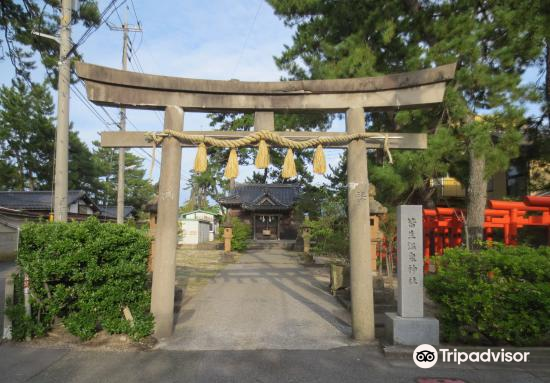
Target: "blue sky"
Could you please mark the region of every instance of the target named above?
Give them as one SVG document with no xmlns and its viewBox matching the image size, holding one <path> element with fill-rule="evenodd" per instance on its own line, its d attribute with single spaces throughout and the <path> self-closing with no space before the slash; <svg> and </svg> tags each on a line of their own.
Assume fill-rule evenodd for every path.
<svg viewBox="0 0 550 383">
<path fill-rule="evenodd" d="M 243 80 L 276 81 L 283 75 L 274 64 L 273 56 L 280 54 L 286 44 L 291 44 L 293 31 L 274 15 L 272 8 L 262 0 L 210 0 L 206 1 L 188 0 L 184 1 L 166 0 L 161 1 L 133 0 L 136 12 L 143 29 L 143 33 L 132 36 L 134 53 L 145 72 L 150 73 L 184 77 L 228 80 L 233 78 Z M 79 49 L 86 62 L 119 68 L 121 64 L 122 34 L 111 30 L 104 24 Z M 99 132 L 107 129 L 81 101 L 73 91 L 71 96 L 70 113 L 71 119 L 82 140 L 91 145 L 91 141 L 99 139 Z M 129 123 L 126 129 L 149 131 L 162 129 L 162 113 L 128 110 Z M 184 124 L 185 130 L 210 130 L 209 120 L 204 113 L 186 113 Z M 184 149 L 182 164 L 182 188 L 194 163 L 195 149 Z M 0 63 L 0 83 L 9 84 L 14 71 L 8 60 Z M 118 9 L 120 17 L 124 19 L 127 5 L 129 8 L 128 17 L 130 25 L 137 22 L 129 0 Z M 74 27 L 72 33 L 73 41 L 77 41 L 84 31 L 83 27 Z M 252 172 L 252 168 L 241 169 L 238 181 L 243 181 Z M 151 161 L 141 150 L 132 150 L 136 154 L 145 158 L 145 168 L 149 169 Z M 32 76 L 34 81 L 42 81 L 44 73 L 39 67 Z M 330 151 L 326 154 L 330 163 L 337 160 L 339 151 Z M 118 119 L 118 109 L 107 108 L 112 118 Z M 112 23 L 121 24 L 118 16 L 115 12 L 109 19 Z M 110 1 L 99 0 L 99 7 L 102 11 Z M 188 191 L 182 190 L 180 202 L 184 202 L 188 196 Z M 136 71 L 137 61 L 135 57 L 128 69 Z M 158 181 L 159 167 L 157 163 L 154 172 L 154 179 Z M 101 109 L 96 108 L 105 120 L 110 120 Z M 337 121 L 335 129 L 342 130 L 342 123 Z M 83 85 L 77 84 L 78 89 L 84 94 Z"/>
<path fill-rule="evenodd" d="M 141 22 L 143 33 L 132 36 L 134 56 L 129 69 L 135 71 L 138 60 L 145 72 L 150 73 L 185 77 L 227 80 L 233 78 L 243 80 L 278 81 L 284 73 L 279 72 L 272 57 L 281 54 L 285 44 L 291 45 L 293 31 L 274 15 L 272 8 L 262 0 L 210 0 L 206 1 L 190 0 L 167 0 L 159 1 L 133 0 L 137 16 Z M 121 64 L 122 35 L 103 25 L 85 43 L 79 50 L 83 55 L 86 62 L 119 68 Z M 99 132 L 107 129 L 76 96 L 73 90 L 70 108 L 71 119 L 82 140 L 89 144 L 99 138 Z M 128 110 L 129 123 L 126 129 L 150 131 L 162 129 L 162 113 Z M 184 124 L 185 130 L 210 130 L 209 121 L 203 113 L 186 113 Z M 118 0 L 119 12 L 112 15 L 108 21 L 120 25 L 119 16 L 124 19 L 127 5 L 130 24 L 137 24 L 130 0 Z M 184 186 L 195 157 L 195 149 L 184 149 L 182 164 L 182 186 Z M 9 84 L 13 75 L 13 69 L 9 61 L 0 61 L 0 83 Z M 329 165 L 338 161 L 339 150 L 326 150 Z M 83 27 L 75 27 L 72 34 L 73 41 L 77 41 L 84 31 Z M 252 168 L 242 169 L 238 181 L 243 181 L 252 172 Z M 149 169 L 151 161 L 142 151 L 132 150 L 136 154 L 145 158 L 145 167 Z M 39 67 L 33 75 L 33 80 L 41 81 L 44 75 Z M 343 120 L 336 119 L 332 130 L 343 130 Z M 118 109 L 107 108 L 111 117 L 118 120 Z M 99 0 L 100 11 L 105 8 L 110 0 Z M 188 196 L 188 191 L 182 190 L 180 202 L 184 202 Z M 534 71 L 525 77 L 530 82 L 537 76 Z M 158 180 L 159 167 L 157 163 L 154 173 L 154 181 Z M 100 108 L 96 108 L 105 120 L 109 119 Z M 320 183 L 324 179 L 319 176 L 315 182 Z M 78 87 L 84 95 L 83 85 L 79 84 Z"/>
</svg>

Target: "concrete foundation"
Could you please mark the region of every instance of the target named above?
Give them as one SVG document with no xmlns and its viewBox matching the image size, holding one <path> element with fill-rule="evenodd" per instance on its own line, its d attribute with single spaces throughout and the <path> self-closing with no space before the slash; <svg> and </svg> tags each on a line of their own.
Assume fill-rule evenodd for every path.
<svg viewBox="0 0 550 383">
<path fill-rule="evenodd" d="M 406 318 L 398 316 L 397 313 L 385 313 L 384 320 L 386 341 L 392 344 L 415 346 L 422 344 L 439 345 L 439 321 L 434 318 L 428 318 L 424 317 L 416 318 Z"/>
</svg>

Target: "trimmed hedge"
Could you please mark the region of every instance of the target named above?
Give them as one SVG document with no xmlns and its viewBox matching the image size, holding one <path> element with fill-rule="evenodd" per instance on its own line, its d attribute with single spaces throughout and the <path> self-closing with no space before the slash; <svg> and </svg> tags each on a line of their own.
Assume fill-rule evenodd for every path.
<svg viewBox="0 0 550 383">
<path fill-rule="evenodd" d="M 37 336 L 45 334 L 56 318 L 60 318 L 70 332 L 84 340 L 90 338 L 102 328 L 110 333 L 125 333 L 137 340 L 152 333 L 153 319 L 150 313 L 150 287 L 147 270 L 147 262 L 150 246 L 150 239 L 145 233 L 129 226 L 110 223 L 101 223 L 93 217 L 83 222 L 59 223 L 26 223 L 22 228 L 17 262 L 30 279 L 32 318 L 25 317 L 21 309 L 22 299 L 18 299 L 10 310 L 14 321 L 24 324 L 23 329 L 19 326 L 14 338 L 23 339 L 27 336 Z M 133 315 L 133 324 L 126 320 L 122 310 L 127 306 Z"/>
<path fill-rule="evenodd" d="M 531 345 L 544 343 L 550 340 L 550 247 L 531 248 L 524 246 L 508 247 L 498 244 L 487 244 L 478 252 L 471 252 L 462 248 L 447 249 L 444 255 L 438 259 L 438 273 L 426 277 L 425 285 L 431 298 L 439 305 L 439 315 L 443 340 L 451 342 L 481 343 L 523 345 Z"/>
</svg>

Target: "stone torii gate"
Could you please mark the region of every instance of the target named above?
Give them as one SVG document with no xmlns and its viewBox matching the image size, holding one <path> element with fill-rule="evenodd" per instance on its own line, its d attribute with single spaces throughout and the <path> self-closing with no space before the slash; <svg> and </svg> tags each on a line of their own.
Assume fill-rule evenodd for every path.
<svg viewBox="0 0 550 383">
<path fill-rule="evenodd" d="M 441 102 L 444 96 L 446 82 L 454 78 L 455 64 L 412 72 L 375 77 L 346 79 L 269 82 L 220 81 L 169 77 L 137 73 L 77 62 L 76 70 L 79 77 L 85 81 L 88 99 L 100 105 L 140 109 L 164 110 L 164 131 L 183 132 L 184 111 L 207 112 L 255 112 L 254 130 L 274 131 L 274 112 L 290 112 L 297 111 L 346 112 L 346 133 L 285 131 L 274 134 L 296 141 L 305 141 L 312 138 L 342 136 L 361 132 L 362 138 L 325 146 L 347 149 L 348 201 L 349 211 L 352 315 L 353 337 L 364 342 L 375 339 L 374 306 L 371 268 L 367 153 L 367 148 L 423 149 L 427 147 L 427 134 L 385 133 L 365 133 L 365 111 L 393 110 L 429 107 Z M 177 214 L 179 206 L 181 147 L 198 146 L 193 142 L 179 140 L 173 135 L 167 135 L 162 142 L 162 151 L 156 239 L 156 255 L 154 259 L 151 310 L 155 318 L 155 335 L 159 338 L 172 335 L 175 277 L 175 258 L 177 235 Z M 148 132 L 102 132 L 101 143 L 102 147 L 133 148 L 148 148 L 154 145 Z M 184 133 L 228 140 L 237 139 L 247 136 L 248 132 L 185 132 Z"/>
</svg>

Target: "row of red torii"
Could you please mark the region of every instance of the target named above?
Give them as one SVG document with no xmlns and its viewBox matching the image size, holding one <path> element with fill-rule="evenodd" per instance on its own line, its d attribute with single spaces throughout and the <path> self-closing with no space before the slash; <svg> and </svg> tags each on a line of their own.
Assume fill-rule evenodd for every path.
<svg viewBox="0 0 550 383">
<path fill-rule="evenodd" d="M 184 111 L 205 112 L 255 112 L 254 131 L 274 131 L 274 112 L 288 112 L 317 111 L 332 113 L 346 113 L 346 133 L 288 131 L 275 133 L 281 137 L 299 142 L 321 137 L 357 137 L 325 146 L 347 149 L 347 178 L 349 214 L 352 315 L 352 332 L 355 339 L 362 341 L 374 341 L 374 307 L 371 266 L 370 243 L 368 176 L 366 151 L 370 148 L 423 149 L 427 148 L 427 135 L 422 133 L 393 135 L 385 142 L 374 138 L 381 133 L 365 133 L 365 112 L 430 107 L 442 102 L 447 82 L 454 78 L 455 63 L 412 72 L 365 78 L 268 82 L 220 81 L 169 77 L 131 72 L 77 62 L 76 68 L 78 76 L 85 81 L 88 99 L 99 105 L 164 111 L 164 131 L 183 132 Z M 162 147 L 157 224 L 155 239 L 151 310 L 155 318 L 155 337 L 160 338 L 172 335 L 175 279 L 175 261 L 182 147 L 198 146 L 197 142 L 178 139 L 175 134 L 167 134 L 160 143 Z M 102 132 L 101 143 L 102 147 L 131 148 L 147 148 L 155 145 L 149 132 L 120 132 Z M 210 131 L 206 132 L 184 132 L 191 135 L 236 140 L 247 136 L 247 132 Z"/>
</svg>

